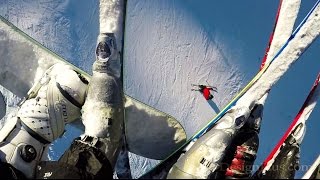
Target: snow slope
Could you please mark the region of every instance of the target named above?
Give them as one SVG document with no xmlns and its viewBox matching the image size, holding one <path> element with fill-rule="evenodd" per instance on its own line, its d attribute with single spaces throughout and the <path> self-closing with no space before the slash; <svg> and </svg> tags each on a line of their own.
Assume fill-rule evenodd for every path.
<svg viewBox="0 0 320 180">
<path fill-rule="evenodd" d="M 0 2 L 0 14 L 16 25 L 25 32 L 30 35 L 38 41 L 74 64 L 90 73 L 92 64 L 94 60 L 94 52 L 97 36 L 99 33 L 99 1 L 94 1 L 87 3 L 84 1 L 78 3 L 74 1 L 65 1 L 61 0 L 55 1 L 43 1 L 39 2 L 29 1 L 15 1 L 5 0 Z M 71 141 L 81 133 L 78 129 L 68 126 L 68 133 L 65 134 L 62 141 L 58 140 L 53 147 L 50 148 L 49 153 L 50 159 L 58 159 L 69 145 Z M 9 95 L 7 99 L 6 98 L 8 111 L 15 110 L 15 108 L 20 99 L 16 98 L 13 94 L 0 87 L 1 92 Z"/>
<path fill-rule="evenodd" d="M 124 92 L 160 110 L 168 113 L 181 121 L 187 132 L 189 137 L 211 119 L 256 73 L 258 69 L 273 25 L 277 3 L 266 1 L 257 2 L 253 1 L 235 2 L 231 7 L 229 1 L 220 2 L 204 0 L 200 2 L 176 0 L 177 1 L 162 0 L 157 1 L 129 0 L 127 6 L 127 11 L 124 59 Z M 35 2 L 30 0 L 1 0 L 0 5 L 0 13 L 37 40 L 87 72 L 91 72 L 91 65 L 93 61 L 96 38 L 99 32 L 99 1 L 64 1 L 60 0 Z M 315 63 L 320 54 L 316 47 L 319 46 L 319 39 L 302 57 L 277 84 L 270 93 L 265 105 L 264 118 L 260 135 L 261 141 L 256 164 L 259 165 L 275 144 L 302 104 L 319 69 L 319 63 Z M 309 119 L 307 132 L 301 151 L 301 165 L 310 165 L 320 152 L 320 145 L 313 143 L 312 138 L 319 136 L 319 122 L 316 117 L 320 115 L 318 107 Z M 190 91 L 190 83 L 210 84 L 218 87 L 218 92 L 214 97 L 213 102 L 207 103 L 199 93 Z M 153 165 L 156 161 L 150 161 L 130 154 L 133 171 L 133 178 L 137 177 Z M 56 150 L 50 152 L 51 159 L 57 159 L 68 145 L 67 141 L 71 141 L 77 134 L 76 130 L 70 130 L 62 141 L 54 143 Z M 301 14 L 305 15 L 306 11 L 311 8 L 312 2 L 302 2 Z M 8 98 L 7 102 L 17 102 L 12 98 Z"/>
</svg>

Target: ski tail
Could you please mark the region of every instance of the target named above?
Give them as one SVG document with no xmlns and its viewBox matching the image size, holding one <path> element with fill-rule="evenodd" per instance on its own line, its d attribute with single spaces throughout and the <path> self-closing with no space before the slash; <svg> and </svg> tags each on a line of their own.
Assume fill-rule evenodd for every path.
<svg viewBox="0 0 320 180">
<path fill-rule="evenodd" d="M 270 35 L 268 44 L 266 48 L 264 56 L 262 60 L 262 62 L 260 66 L 260 71 L 263 68 L 266 62 L 270 48 L 272 44 L 275 32 L 279 17 L 280 13 L 280 12 L 282 5 L 283 0 L 280 0 L 279 3 L 277 11 L 276 17 L 273 28 L 272 33 Z"/>
<path fill-rule="evenodd" d="M 302 122 L 304 123 L 308 118 L 314 108 L 320 93 L 320 89 L 318 88 L 320 77 L 320 73 L 319 73 L 312 87 L 310 92 L 295 118 L 294 119 L 287 130 L 271 152 L 267 157 L 263 163 L 259 168 L 254 174 L 253 176 L 255 177 L 259 177 L 260 176 L 266 171 L 268 167 L 270 167 L 272 163 L 271 163 L 273 159 L 277 156 L 280 150 L 280 149 L 287 138 L 292 132 L 299 123 Z"/>
</svg>

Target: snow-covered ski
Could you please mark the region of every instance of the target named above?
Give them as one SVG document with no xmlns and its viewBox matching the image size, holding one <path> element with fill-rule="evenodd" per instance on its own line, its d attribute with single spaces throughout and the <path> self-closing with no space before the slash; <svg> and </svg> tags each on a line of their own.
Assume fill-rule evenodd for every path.
<svg viewBox="0 0 320 180">
<path fill-rule="evenodd" d="M 272 32 L 269 38 L 269 41 L 267 47 L 265 51 L 264 58 L 263 56 L 262 62 L 260 66 L 260 70 L 262 69 L 265 64 L 265 63 L 267 59 L 270 48 L 273 44 L 272 43 L 274 36 L 278 21 L 280 13 L 281 7 L 283 2 L 284 1 L 280 0 L 279 3 L 277 11 L 275 20 Z"/>
<path fill-rule="evenodd" d="M 4 17 L 0 16 L 0 32 L 1 36 L 0 43 L 0 84 L 21 99 L 25 97 L 32 86 L 39 81 L 45 71 L 53 65 L 58 63 L 70 66 L 78 73 L 90 80 L 90 75 L 86 72 L 80 69 L 42 45 L 8 21 Z M 125 95 L 125 119 L 127 140 L 129 151 L 148 158 L 162 160 L 179 147 L 186 141 L 186 134 L 181 124 L 172 116 L 143 103 L 132 97 Z M 74 125 L 83 130 L 83 126 L 79 120 Z M 145 128 L 141 132 L 141 127 L 149 126 Z M 135 133 L 139 130 L 140 133 Z"/>
<path fill-rule="evenodd" d="M 166 167 L 165 163 L 170 162 L 174 162 L 184 150 L 188 146 L 194 142 L 200 137 L 222 117 L 229 109 L 235 105 L 237 105 L 240 107 L 251 108 L 258 100 L 262 98 L 265 94 L 279 79 L 283 75 L 293 62 L 295 62 L 300 56 L 319 35 L 320 31 L 320 25 L 318 13 L 320 12 L 319 1 L 317 1 L 314 6 L 309 12 L 300 24 L 287 40 L 286 42 L 272 59 L 264 65 L 264 66 L 252 80 L 232 99 L 230 103 L 225 106 L 206 126 L 199 131 L 193 136 L 182 146 L 157 166 L 140 177 L 143 178 L 152 178 L 152 176 L 161 171 L 161 169 Z M 278 71 L 276 75 L 273 73 L 277 70 Z M 279 73 L 279 68 L 281 70 Z M 296 45 L 299 44 L 299 47 Z"/>
<path fill-rule="evenodd" d="M 241 133 L 238 137 L 244 140 L 242 144 L 237 145 L 235 155 L 226 171 L 225 176 L 227 178 L 247 178 L 251 176 L 252 166 L 255 160 L 259 146 L 259 138 L 258 134 L 261 127 L 262 117 L 260 117 L 261 120 L 257 122 L 255 131 L 258 133 L 249 133 L 248 130 L 242 130 L 246 132 L 244 137 Z M 293 9 L 300 9 L 298 8 L 284 8 L 289 4 L 294 2 L 286 0 L 280 0 L 276 14 L 275 19 L 274 25 L 271 33 L 269 37 L 269 41 L 266 48 L 260 67 L 260 71 L 262 69 L 267 59 L 270 60 L 270 57 L 275 55 L 273 54 L 269 54 L 270 48 L 272 52 L 275 49 L 279 50 L 280 46 L 279 48 L 276 44 L 285 43 L 286 38 L 287 40 L 290 35 L 294 24 L 295 18 L 285 19 L 285 22 L 280 20 L 279 26 L 278 23 L 279 16 L 283 17 L 287 14 Z M 262 109 L 263 110 L 264 103 L 267 98 L 268 94 L 267 92 L 260 100 L 258 104 Z M 283 38 L 279 37 L 281 33 L 276 33 L 282 31 L 281 35 L 288 34 Z M 247 157 L 240 154 L 250 154 L 250 158 Z M 287 28 L 281 28 L 285 24 Z M 275 43 L 272 42 L 275 38 Z M 260 116 L 264 113 L 261 112 Z"/>
<path fill-rule="evenodd" d="M 265 53 L 260 66 L 260 69 L 262 69 L 266 62 L 271 60 L 275 55 L 276 51 L 277 52 L 290 36 L 292 33 L 295 21 L 300 8 L 301 0 L 280 0 L 279 3 L 278 7 L 274 24 L 272 33 L 270 35 L 268 44 L 266 48 Z"/>
<path fill-rule="evenodd" d="M 100 81 L 100 83 L 92 84 L 96 87 L 89 87 L 88 92 L 99 93 L 98 90 L 102 89 L 102 94 L 113 94 L 109 99 L 116 97 L 117 95 L 123 96 L 123 75 L 122 71 L 123 57 L 123 51 L 126 5 L 126 0 L 115 0 L 117 1 L 99 0 L 99 29 L 100 33 L 98 39 L 97 38 L 96 60 L 93 66 L 93 74 L 92 79 L 96 81 Z M 120 115 L 114 115 L 113 122 L 113 130 L 108 130 L 111 132 L 109 137 L 113 142 L 112 146 L 117 147 L 119 153 L 112 155 L 118 157 L 112 157 L 108 159 L 115 159 L 116 163 L 114 165 L 114 175 L 121 179 L 132 179 L 128 153 L 128 145 L 125 130 L 126 125 L 123 116 L 125 108 L 122 100 L 116 98 L 113 100 L 106 103 L 96 96 L 92 96 L 88 93 L 87 99 L 83 107 L 83 112 L 88 105 L 88 118 L 90 122 L 92 120 L 91 115 L 96 107 L 93 108 L 93 104 L 98 104 L 100 109 L 107 109 L 110 103 L 118 101 L 120 105 L 118 111 Z M 110 84 L 110 76 L 118 86 L 114 86 L 107 89 L 104 88 Z M 101 67 L 109 66 L 112 71 L 114 76 L 110 75 L 110 71 L 103 68 L 98 68 Z M 112 46 L 114 46 L 116 52 L 112 52 Z M 103 88 L 98 84 L 105 84 Z M 104 60 L 111 54 L 107 61 Z M 111 105 L 115 108 L 117 106 Z M 111 39 L 107 38 L 111 36 Z M 117 56 L 113 56 L 114 53 Z M 106 120 L 102 120 L 103 123 Z M 108 41 L 103 41 L 105 39 Z M 100 112 L 99 110 L 96 114 Z"/>
<path fill-rule="evenodd" d="M 282 137 L 271 152 L 264 161 L 257 172 L 252 176 L 257 177 L 259 177 L 266 173 L 269 170 L 273 163 L 275 159 L 283 147 L 286 140 L 290 135 L 291 134 L 293 134 L 293 130 L 299 125 L 302 124 L 302 129 L 296 132 L 294 136 L 295 140 L 301 142 L 303 138 L 305 131 L 306 122 L 309 116 L 312 112 L 316 104 L 320 94 L 319 82 L 320 80 L 320 73 L 319 73 L 308 96 L 300 109 L 298 113 Z"/>
<path fill-rule="evenodd" d="M 262 69 L 266 62 L 269 62 L 276 54 L 276 53 L 292 34 L 295 22 L 300 8 L 301 0 L 281 0 L 279 3 L 275 21 L 274 24 L 273 30 L 269 38 L 269 42 L 260 66 L 260 70 Z M 267 92 L 259 101 L 260 104 L 264 104 L 269 92 Z"/>
</svg>

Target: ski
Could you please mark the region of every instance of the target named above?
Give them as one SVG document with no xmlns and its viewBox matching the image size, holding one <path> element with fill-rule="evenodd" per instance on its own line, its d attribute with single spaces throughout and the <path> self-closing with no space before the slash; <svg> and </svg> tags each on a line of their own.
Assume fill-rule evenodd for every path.
<svg viewBox="0 0 320 180">
<path fill-rule="evenodd" d="M 199 91 L 198 86 L 199 88 L 199 86 L 195 84 L 191 84 L 191 91 Z M 193 88 L 198 88 L 196 89 Z"/>
<path fill-rule="evenodd" d="M 44 46 L 21 30 L 3 17 L 0 15 L 0 32 L 1 36 L 0 43 L 0 62 L 1 66 L 0 71 L 0 85 L 11 92 L 20 99 L 24 98 L 33 85 L 39 81 L 45 71 L 55 64 L 64 64 L 72 67 L 72 69 L 90 81 L 90 75 L 86 72 L 72 64 L 60 56 Z M 125 103 L 125 127 L 128 146 L 129 151 L 138 155 L 152 159 L 163 160 L 186 141 L 186 134 L 184 129 L 177 119 L 170 115 L 152 107 L 124 93 Z M 80 120 L 70 124 L 83 131 L 84 127 Z M 5 100 L 7 95 L 3 93 Z M 148 127 L 141 130 L 141 127 Z M 28 93 L 31 95 L 32 91 Z M 142 133 L 135 133 L 139 131 Z M 152 151 L 156 149 L 159 151 Z"/>
<path fill-rule="evenodd" d="M 243 143 L 238 145 L 236 149 L 235 154 L 236 154 L 232 160 L 229 166 L 226 170 L 225 177 L 228 178 L 247 178 L 251 176 L 252 166 L 255 160 L 256 155 L 259 145 L 259 135 L 258 137 L 259 130 L 257 134 L 253 133 L 252 134 L 251 136 L 243 136 L 247 138 L 246 139 Z M 279 40 L 279 35 L 275 37 L 275 34 L 276 30 L 279 31 L 279 28 L 277 28 L 280 11 L 282 16 L 286 13 L 284 8 L 282 9 L 283 5 L 288 1 L 284 0 L 280 0 L 278 6 L 275 18 L 275 20 L 269 39 L 259 70 L 261 70 L 263 67 L 268 58 L 269 61 L 272 54 L 269 54 L 270 49 L 275 49 L 277 48 L 273 41 L 274 38 Z M 250 160 L 246 159 L 240 156 L 237 154 L 241 154 L 248 150 L 248 143 L 252 149 L 256 149 L 256 152 L 252 154 L 254 158 L 249 158 Z M 266 97 L 267 99 L 268 93 L 265 94 L 263 98 L 259 101 L 259 104 L 263 107 Z M 257 124 L 258 125 L 260 130 L 261 125 L 261 121 Z M 289 35 L 293 32 L 289 30 L 291 28 L 285 29 L 291 33 Z M 237 135 L 242 138 L 241 135 Z M 254 151 L 249 151 L 252 152 Z"/>
<path fill-rule="evenodd" d="M 266 49 L 265 52 L 264 56 L 262 60 L 261 66 L 260 67 L 260 71 L 263 68 L 266 62 L 270 48 L 272 44 L 275 32 L 279 17 L 282 4 L 283 0 L 280 0 L 279 3 L 276 16 L 272 32 L 269 38 L 269 41 Z"/>
<path fill-rule="evenodd" d="M 312 43 L 317 36 L 318 38 L 319 32 L 313 32 L 316 34 L 309 34 L 309 33 L 313 27 L 319 25 L 312 22 L 317 20 L 317 13 L 315 12 L 319 11 L 319 0 L 318 0 L 296 29 L 287 40 L 286 42 L 269 62 L 266 62 L 264 66 L 242 90 L 225 106 L 214 118 L 207 123 L 207 125 L 200 130 L 194 135 L 185 143 L 173 153 L 164 160 L 154 168 L 144 174 L 141 178 L 149 178 L 156 174 L 153 172 L 158 172 L 165 167 L 165 162 L 175 161 L 183 151 L 188 146 L 194 142 L 200 137 L 218 121 L 231 107 L 235 105 L 242 96 L 258 81 L 267 70 L 270 66 L 280 55 L 292 41 L 297 42 L 297 37 L 301 38 L 306 36 L 304 31 L 307 31 L 309 36 L 306 41 L 307 44 L 303 44 L 303 48 L 297 49 L 299 48 L 292 46 L 288 46 L 296 51 L 305 51 L 309 47 L 308 43 Z M 290 61 L 298 60 L 299 56 L 295 57 L 291 57 Z M 275 79 L 269 86 L 272 86 L 279 79 Z M 254 97 L 259 99 L 266 93 L 264 92 L 260 92 L 263 93 L 260 97 Z M 299 33 L 302 28 L 303 30 L 303 35 Z M 292 62 L 287 61 L 287 63 L 292 64 Z M 298 34 L 301 36 L 296 36 Z"/>
<path fill-rule="evenodd" d="M 281 47 L 290 36 L 292 33 L 295 21 L 297 17 L 299 9 L 301 2 L 301 0 L 280 0 L 279 3 L 275 20 L 272 33 L 271 34 L 269 38 L 269 42 L 267 47 L 266 48 L 265 53 L 260 66 L 260 69 L 262 69 L 265 63 L 270 60 Z M 287 17 L 290 16 L 290 18 Z"/>
<path fill-rule="evenodd" d="M 204 86 L 208 88 L 211 88 L 211 91 L 216 92 L 217 92 L 217 87 L 207 85 L 203 85 L 191 84 L 192 88 L 191 86 L 191 91 L 199 91 L 201 94 L 201 89 L 200 91 L 201 88 L 199 87 Z M 197 89 L 194 89 L 194 87 L 197 87 Z"/>
<path fill-rule="evenodd" d="M 99 0 L 99 22 L 100 26 L 99 28 L 100 34 L 98 38 L 98 44 L 99 42 L 99 37 L 105 34 L 112 33 L 115 37 L 115 41 L 119 55 L 118 59 L 120 63 L 115 66 L 118 72 L 117 80 L 120 82 L 121 90 L 123 93 L 123 60 L 124 40 L 125 24 L 126 14 L 127 0 L 121 0 L 111 2 L 107 0 Z M 128 152 L 129 150 L 126 135 L 126 123 L 123 119 L 122 123 L 121 134 L 121 143 L 119 143 L 119 152 L 114 169 L 114 175 L 121 179 L 132 179 L 131 170 L 129 160 Z M 95 100 L 90 103 L 98 102 L 100 100 Z"/>
<path fill-rule="evenodd" d="M 279 3 L 275 21 L 274 24 L 273 30 L 269 38 L 269 42 L 260 66 L 260 70 L 261 70 L 266 62 L 266 61 L 270 61 L 270 60 L 286 41 L 290 36 L 292 34 L 294 25 L 300 8 L 301 0 L 281 0 Z M 259 101 L 258 103 L 260 104 L 264 104 L 269 92 L 267 92 Z M 290 16 L 290 18 L 287 17 Z"/>
<path fill-rule="evenodd" d="M 301 179 L 320 179 L 320 154 L 317 158 L 306 173 L 305 173 Z"/>
<path fill-rule="evenodd" d="M 259 168 L 254 174 L 253 177 L 259 177 L 263 175 L 270 167 L 279 153 L 282 148 L 284 144 L 284 143 L 288 137 L 298 125 L 302 123 L 305 127 L 305 124 L 309 116 L 313 110 L 317 102 L 320 93 L 320 89 L 318 87 L 320 79 L 320 73 L 319 73 L 313 85 L 311 90 L 304 103 L 300 109 L 298 113 L 282 137 L 276 145 L 275 147 L 267 157 Z"/>
</svg>

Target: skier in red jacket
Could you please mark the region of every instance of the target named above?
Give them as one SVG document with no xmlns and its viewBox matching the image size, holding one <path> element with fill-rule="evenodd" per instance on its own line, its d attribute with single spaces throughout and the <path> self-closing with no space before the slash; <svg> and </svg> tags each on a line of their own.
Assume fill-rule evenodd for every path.
<svg viewBox="0 0 320 180">
<path fill-rule="evenodd" d="M 193 85 L 191 86 L 198 86 L 199 89 L 191 89 L 194 91 L 200 91 L 202 93 L 206 100 L 210 100 L 214 97 L 211 93 L 211 91 L 217 92 L 217 88 L 212 86 L 200 85 L 191 84 Z"/>
</svg>

